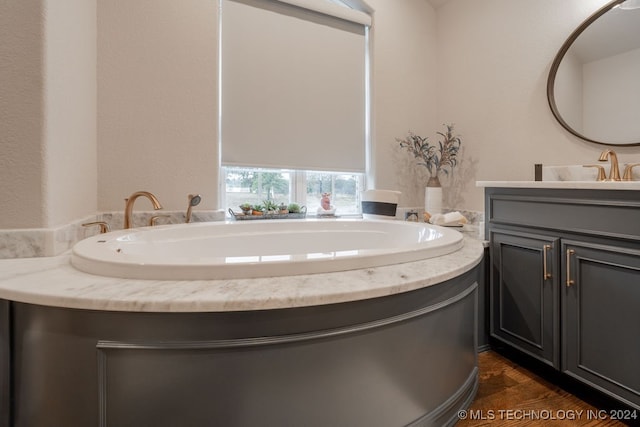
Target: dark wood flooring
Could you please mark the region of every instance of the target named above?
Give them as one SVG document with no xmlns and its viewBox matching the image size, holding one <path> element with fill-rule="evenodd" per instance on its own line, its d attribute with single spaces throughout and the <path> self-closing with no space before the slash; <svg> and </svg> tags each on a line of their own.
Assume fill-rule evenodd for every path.
<svg viewBox="0 0 640 427">
<path fill-rule="evenodd" d="M 479 354 L 479 372 L 480 380 L 477 396 L 468 411 L 462 417 L 455 427 L 488 426 L 528 427 L 533 426 L 556 427 L 578 426 L 593 427 L 613 427 L 631 425 L 640 425 L 640 419 L 624 423 L 610 419 L 608 415 L 610 409 L 602 409 L 602 406 L 596 407 L 542 378 L 531 371 L 520 366 L 492 350 Z M 640 418 L 640 411 L 635 412 Z"/>
</svg>

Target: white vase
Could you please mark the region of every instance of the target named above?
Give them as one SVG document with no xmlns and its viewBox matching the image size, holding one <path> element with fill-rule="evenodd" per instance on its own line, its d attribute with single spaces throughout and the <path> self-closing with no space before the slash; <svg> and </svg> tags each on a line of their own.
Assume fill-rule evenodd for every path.
<svg viewBox="0 0 640 427">
<path fill-rule="evenodd" d="M 431 215 L 438 214 L 442 214 L 442 203 L 443 197 L 442 188 L 439 181 L 438 177 L 431 177 L 428 182 L 427 186 L 425 188 L 425 211 Z"/>
</svg>

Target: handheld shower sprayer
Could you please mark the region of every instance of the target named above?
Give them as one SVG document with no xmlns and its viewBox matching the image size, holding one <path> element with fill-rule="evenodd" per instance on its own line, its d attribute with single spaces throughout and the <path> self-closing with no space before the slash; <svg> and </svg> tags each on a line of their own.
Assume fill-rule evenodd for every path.
<svg viewBox="0 0 640 427">
<path fill-rule="evenodd" d="M 198 205 L 201 202 L 202 198 L 199 194 L 195 195 L 189 194 L 188 197 L 188 206 L 186 214 L 186 221 L 184 222 L 188 223 L 191 222 L 192 210 L 193 207 Z"/>
</svg>

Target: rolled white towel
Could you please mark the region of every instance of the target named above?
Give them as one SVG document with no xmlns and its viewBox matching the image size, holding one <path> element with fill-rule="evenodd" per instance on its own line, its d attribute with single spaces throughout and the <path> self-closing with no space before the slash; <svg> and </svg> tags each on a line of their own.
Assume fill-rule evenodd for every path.
<svg viewBox="0 0 640 427">
<path fill-rule="evenodd" d="M 431 217 L 429 221 L 434 225 L 449 226 L 460 226 L 467 223 L 468 221 L 460 212 L 456 211 L 445 214 L 436 214 Z"/>
</svg>

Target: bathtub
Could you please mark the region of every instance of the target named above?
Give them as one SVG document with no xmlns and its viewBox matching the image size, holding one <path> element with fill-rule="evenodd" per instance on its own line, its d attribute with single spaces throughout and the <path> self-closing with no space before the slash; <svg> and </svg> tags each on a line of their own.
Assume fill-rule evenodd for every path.
<svg viewBox="0 0 640 427">
<path fill-rule="evenodd" d="M 12 381 L 0 381 L 0 408 L 0 426 L 19 418 L 22 425 L 152 425 L 156 427 L 215 424 L 227 427 L 286 426 L 453 427 L 461 410 L 468 408 L 477 391 L 477 312 L 483 245 L 451 229 L 394 220 L 319 220 L 266 220 L 247 222 L 176 225 L 118 231 L 92 237 L 76 245 L 72 253 L 53 259 L 11 260 L 16 269 L 10 280 L 0 280 L 0 318 L 5 319 L 6 339 L 0 341 L 0 354 L 12 354 L 19 363 L 7 365 L 6 376 Z M 192 267 L 201 275 L 270 275 L 281 276 L 217 280 L 168 280 L 166 276 L 185 277 Z M 124 276 L 157 277 L 163 280 L 141 280 L 111 277 L 115 271 Z M 291 275 L 344 268 L 353 270 L 322 274 Z M 78 267 L 103 276 L 87 274 L 69 265 L 69 258 Z M 9 273 L 0 268 L 0 279 Z M 26 275 L 26 264 L 34 271 Z"/>
<path fill-rule="evenodd" d="M 463 244 L 462 234 L 454 230 L 427 224 L 397 221 L 348 219 L 308 220 L 274 220 L 185 224 L 124 230 L 98 235 L 84 240 L 73 246 L 71 264 L 81 271 L 103 276 L 136 279 L 195 280 L 257 278 L 332 272 L 384 266 L 427 259 L 451 253 L 461 248 Z"/>
</svg>

